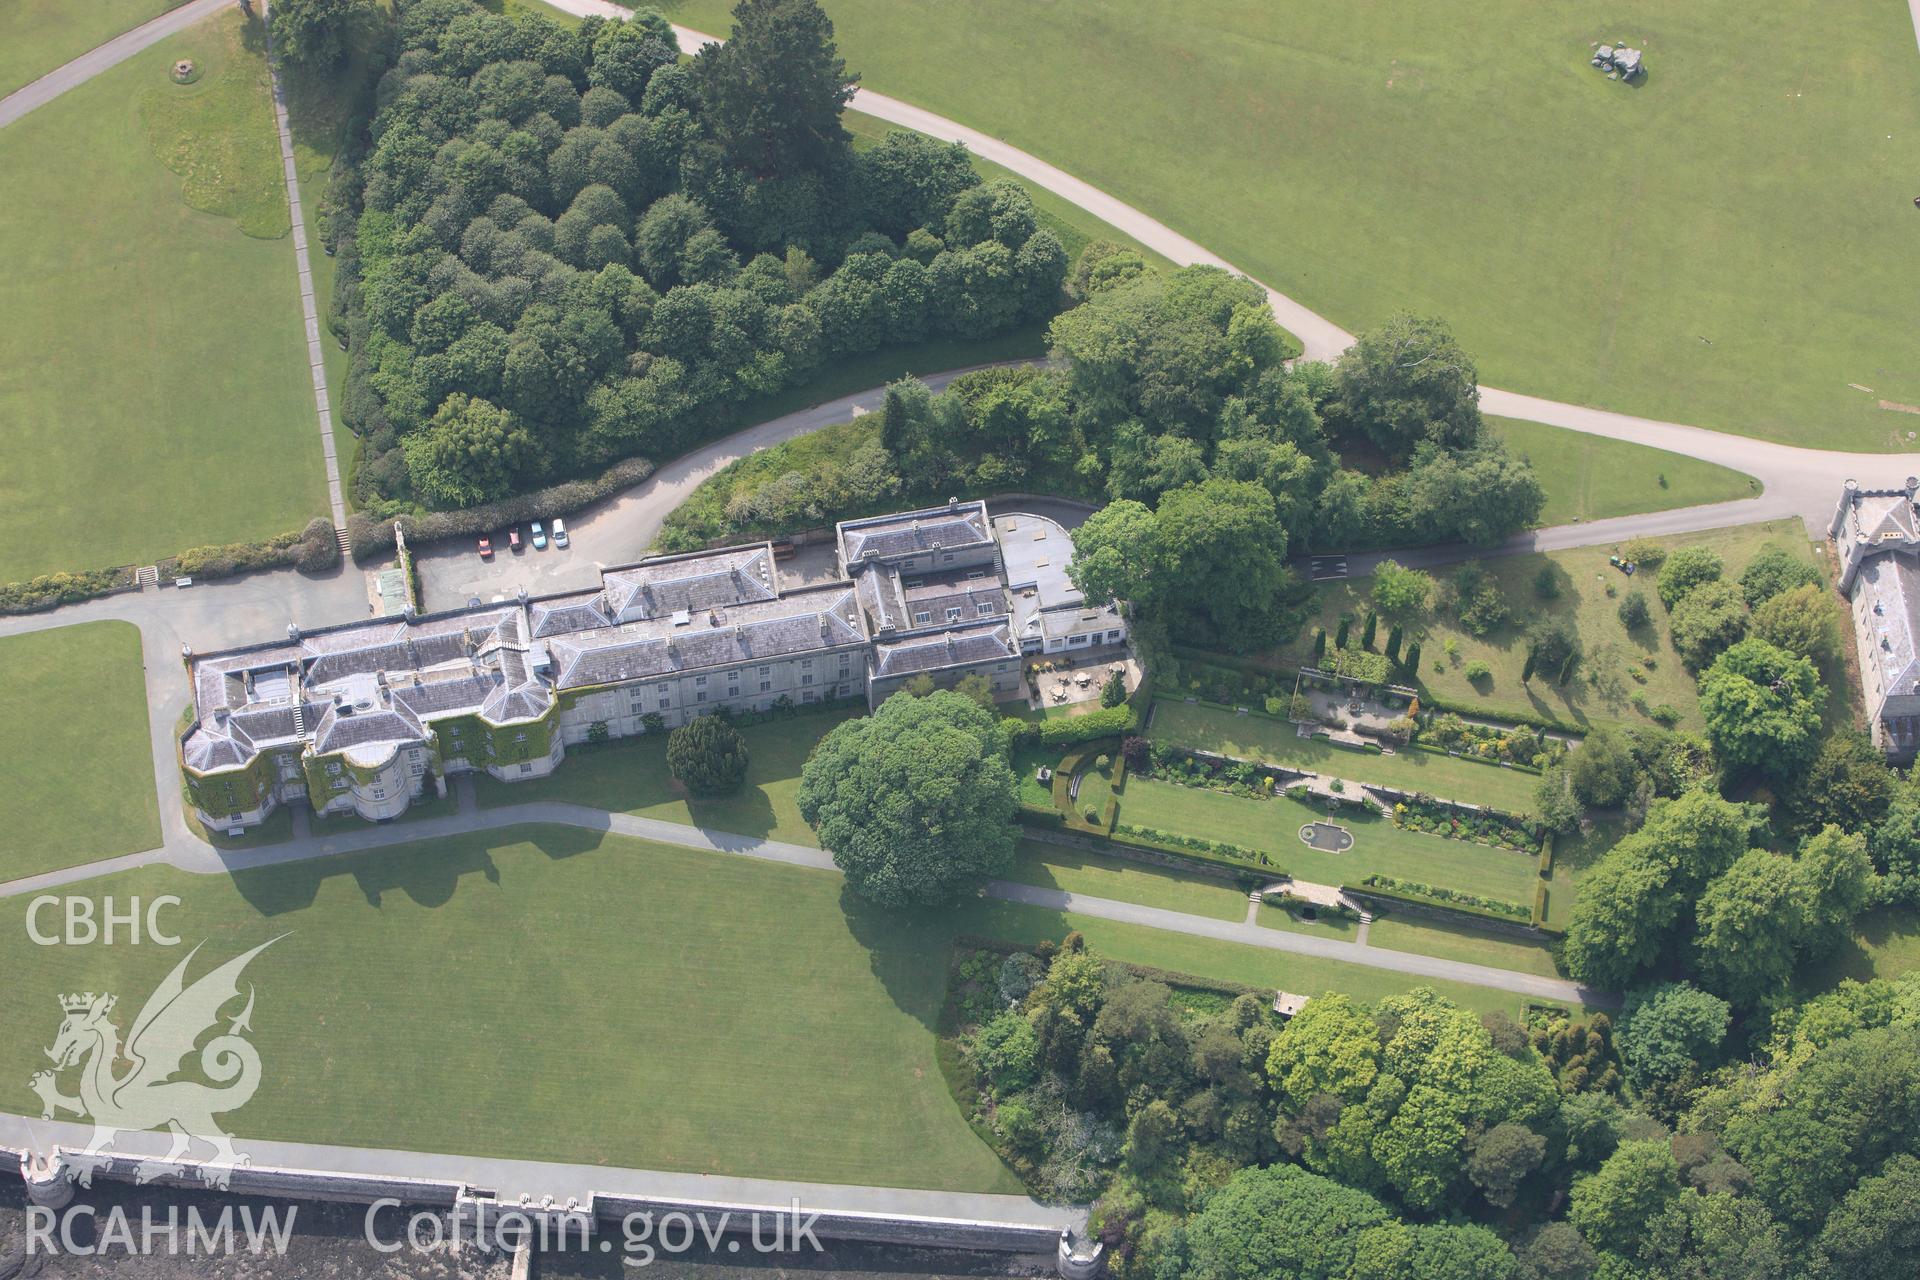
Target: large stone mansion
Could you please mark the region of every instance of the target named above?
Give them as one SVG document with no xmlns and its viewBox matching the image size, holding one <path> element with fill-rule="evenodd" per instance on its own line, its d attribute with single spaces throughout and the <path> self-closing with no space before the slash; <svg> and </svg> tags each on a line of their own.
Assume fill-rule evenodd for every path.
<svg viewBox="0 0 1920 1280">
<path fill-rule="evenodd" d="M 1840 569 L 1839 588 L 1848 597 L 1871 737 L 1876 746 L 1894 763 L 1912 762 L 1920 745 L 1920 478 L 1909 477 L 1899 489 L 1865 489 L 1848 480 L 1829 527 Z"/>
<path fill-rule="evenodd" d="M 651 559 L 604 571 L 598 589 L 301 631 L 291 626 L 285 640 L 188 657 L 195 717 L 181 739 L 181 760 L 192 807 L 209 829 L 233 832 L 261 823 L 279 804 L 305 802 L 321 815 L 352 812 L 374 822 L 398 817 L 430 785 L 444 791 L 447 774 L 481 769 L 503 781 L 545 776 L 561 764 L 569 746 L 670 728 L 719 708 L 744 712 L 864 697 L 870 708 L 923 674 L 944 686 L 978 673 L 1001 699 L 1024 696 L 1023 657 L 1124 644 L 1127 627 L 1115 606 L 1090 606 L 1065 575 L 1072 543 L 1059 523 L 1030 513 L 989 516 L 984 503 L 951 501 L 944 507 L 843 522 L 836 529 L 836 573 L 826 581 L 786 584 L 769 542 Z"/>
</svg>

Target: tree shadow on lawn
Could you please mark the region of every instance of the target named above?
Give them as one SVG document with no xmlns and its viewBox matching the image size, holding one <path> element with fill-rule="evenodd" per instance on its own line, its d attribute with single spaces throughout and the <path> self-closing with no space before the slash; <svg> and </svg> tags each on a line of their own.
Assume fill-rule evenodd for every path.
<svg viewBox="0 0 1920 1280">
<path fill-rule="evenodd" d="M 779 823 L 771 799 L 753 777 L 750 764 L 748 781 L 734 793 L 717 796 L 689 796 L 677 781 L 668 785 L 675 796 L 684 798 L 694 825 L 743 836 L 770 838 Z"/>
<path fill-rule="evenodd" d="M 964 907 L 887 908 L 865 901 L 843 884 L 839 902 L 851 934 L 866 949 L 871 970 L 899 1010 L 911 1016 L 930 1032 L 938 1032 L 955 929 L 955 913 Z"/>
<path fill-rule="evenodd" d="M 234 871 L 231 878 L 240 895 L 265 916 L 277 916 L 313 907 L 324 881 L 343 876 L 352 876 L 369 906 L 378 909 L 389 892 L 403 893 L 416 905 L 434 909 L 451 902 L 463 879 L 478 874 L 495 887 L 502 883 L 501 870 L 492 855 L 495 848 L 528 843 L 555 860 L 597 850 L 604 834 L 594 830 L 549 826 L 511 829 L 463 838 L 443 839 L 428 845 L 401 845 L 354 854 Z"/>
</svg>

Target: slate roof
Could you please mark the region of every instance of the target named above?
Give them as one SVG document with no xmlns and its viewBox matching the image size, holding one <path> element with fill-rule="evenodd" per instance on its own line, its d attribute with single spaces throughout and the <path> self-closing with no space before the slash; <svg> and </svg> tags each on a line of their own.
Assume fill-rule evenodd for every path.
<svg viewBox="0 0 1920 1280">
<path fill-rule="evenodd" d="M 678 611 L 699 611 L 777 599 L 771 547 L 764 544 L 657 559 L 604 573 L 603 588 L 607 611 L 619 622 L 669 616 Z"/>
<path fill-rule="evenodd" d="M 1862 493 L 1855 499 L 1850 516 L 1853 536 L 1864 538 L 1870 543 L 1920 540 L 1920 516 L 1916 512 L 1913 499 L 1903 491 Z"/>
<path fill-rule="evenodd" d="M 984 501 L 974 501 L 903 513 L 842 522 L 838 525 L 842 562 L 851 573 L 871 555 L 881 561 L 900 558 L 931 550 L 948 550 L 992 544 Z"/>
<path fill-rule="evenodd" d="M 937 633 L 914 636 L 891 642 L 876 642 L 874 671 L 876 680 L 951 669 L 1018 657 L 1018 651 L 1004 620 L 967 627 L 956 626 Z"/>
<path fill-rule="evenodd" d="M 674 676 L 745 663 L 830 650 L 863 642 L 865 637 L 853 588 L 844 583 L 833 583 L 766 601 L 751 602 L 696 615 L 688 622 L 677 626 L 670 616 L 623 623 L 556 636 L 549 640 L 555 688 L 572 689 L 639 679 Z"/>
<path fill-rule="evenodd" d="M 1854 586 L 1855 598 L 1865 597 L 1863 649 L 1869 654 L 1880 675 L 1879 687 L 1883 696 L 1910 695 L 1920 691 L 1920 592 L 1920 562 L 1910 555 L 1897 553 L 1871 557 L 1862 565 Z"/>
<path fill-rule="evenodd" d="M 551 696 L 525 661 L 522 613 L 517 606 L 491 606 L 416 619 L 384 618 L 303 634 L 285 641 L 195 658 L 192 673 L 199 719 L 181 747 L 186 764 L 200 772 L 244 766 L 264 750 L 295 745 L 322 754 L 346 751 L 365 763 L 387 758 L 397 744 L 424 741 L 431 718 L 478 713 L 499 724 L 543 715 Z"/>
</svg>

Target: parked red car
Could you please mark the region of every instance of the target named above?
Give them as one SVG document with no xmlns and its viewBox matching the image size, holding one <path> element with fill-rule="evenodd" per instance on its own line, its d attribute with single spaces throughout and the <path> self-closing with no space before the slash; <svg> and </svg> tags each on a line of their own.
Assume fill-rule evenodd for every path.
<svg viewBox="0 0 1920 1280">
<path fill-rule="evenodd" d="M 494 552 L 490 538 L 486 536 L 481 536 L 478 541 L 478 554 L 483 559 L 492 559 Z"/>
<path fill-rule="evenodd" d="M 509 529 L 507 533 L 508 545 L 511 551 L 517 552 L 522 549 L 522 540 L 517 526 Z"/>
</svg>

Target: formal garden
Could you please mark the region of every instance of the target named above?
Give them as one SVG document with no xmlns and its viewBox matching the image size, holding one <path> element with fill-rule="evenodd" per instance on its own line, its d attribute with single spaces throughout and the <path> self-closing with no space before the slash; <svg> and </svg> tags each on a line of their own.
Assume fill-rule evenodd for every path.
<svg viewBox="0 0 1920 1280">
<path fill-rule="evenodd" d="M 1682 547 L 1698 548 L 1719 558 L 1721 578 L 1736 581 L 1761 554 L 1782 555 L 1812 571 L 1819 567 L 1799 521 L 1784 520 L 1565 551 L 1491 558 L 1433 571 L 1417 605 L 1399 618 L 1379 606 L 1375 577 L 1316 584 L 1306 620 L 1290 643 L 1260 655 L 1256 666 L 1279 677 L 1312 660 L 1324 634 L 1328 648 L 1344 626 L 1357 637 L 1369 614 L 1377 614 L 1380 638 L 1372 647 L 1383 650 L 1390 629 L 1403 632 L 1402 658 L 1417 645 L 1414 670 L 1396 663 L 1392 678 L 1417 685 L 1425 706 L 1515 722 L 1536 722 L 1578 732 L 1594 724 L 1657 725 L 1697 731 L 1703 727 L 1694 670 L 1674 638 L 1671 613 L 1656 584 L 1664 557 Z M 1561 655 L 1549 663 L 1535 657 L 1548 632 L 1565 637 L 1567 649 L 1578 654 L 1569 667 Z M 1628 560 L 1637 566 L 1633 575 L 1622 571 Z"/>
</svg>

